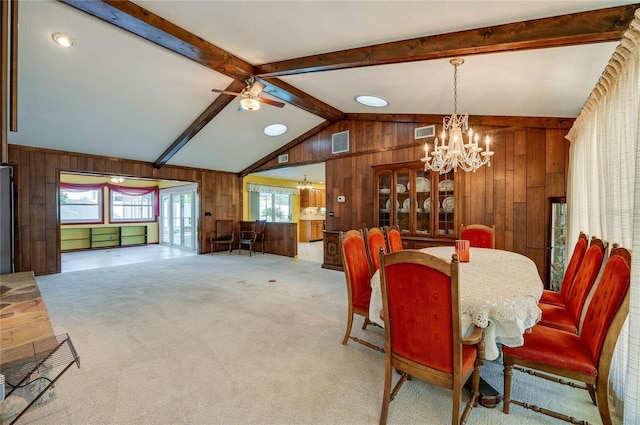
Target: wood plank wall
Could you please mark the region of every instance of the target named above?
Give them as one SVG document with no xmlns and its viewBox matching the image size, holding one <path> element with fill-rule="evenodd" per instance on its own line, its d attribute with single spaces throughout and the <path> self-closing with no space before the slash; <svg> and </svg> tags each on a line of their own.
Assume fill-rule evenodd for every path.
<svg viewBox="0 0 640 425">
<path fill-rule="evenodd" d="M 496 248 L 509 250 L 527 255 L 537 264 L 542 280 L 546 282 L 545 249 L 547 245 L 548 213 L 547 197 L 565 196 L 568 161 L 568 143 L 564 138 L 566 131 L 562 129 L 495 127 L 477 127 L 473 130 L 491 135 L 493 155 L 491 168 L 484 167 L 475 173 L 465 173 L 463 183 L 463 206 L 462 224 L 477 223 L 496 226 Z M 413 138 L 413 128 L 433 123 L 405 123 L 347 120 L 333 125 L 289 150 L 289 165 L 326 162 L 327 213 L 326 230 L 343 230 L 374 226 L 374 175 L 372 165 L 414 160 L 423 156 L 423 144 Z M 346 130 L 350 132 L 350 153 L 331 155 L 331 134 Z M 260 170 L 278 167 L 277 158 L 263 165 Z M 338 203 L 335 198 L 340 195 L 346 196 L 346 202 Z M 437 135 L 441 130 L 441 125 L 436 125 Z M 432 149 L 434 139 L 427 139 Z"/>
<path fill-rule="evenodd" d="M 200 211 L 199 245 L 200 253 L 209 251 L 208 237 L 213 232 L 216 219 L 232 219 L 238 223 L 242 218 L 242 179 L 237 174 L 194 168 L 168 166 L 158 169 L 154 168 L 152 163 L 50 150 L 14 145 L 9 145 L 9 163 L 14 166 L 15 189 L 16 253 L 15 263 L 16 271 L 34 271 L 36 275 L 61 272 L 58 207 L 59 191 L 59 172 L 64 171 L 127 176 L 141 178 L 195 182 L 199 183 Z M 205 216 L 205 211 L 213 212 L 211 216 Z"/>
</svg>

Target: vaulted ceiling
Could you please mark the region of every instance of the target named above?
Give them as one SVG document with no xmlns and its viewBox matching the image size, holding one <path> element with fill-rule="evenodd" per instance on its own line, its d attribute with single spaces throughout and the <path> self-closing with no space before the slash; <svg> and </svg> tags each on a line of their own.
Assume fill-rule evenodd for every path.
<svg viewBox="0 0 640 425">
<path fill-rule="evenodd" d="M 227 171 L 245 174 L 279 148 L 337 120 L 382 114 L 387 119 L 426 114 L 435 124 L 441 115 L 453 113 L 453 69 L 448 60 L 457 55 L 466 59 L 458 71 L 458 110 L 472 115 L 529 120 L 576 117 L 609 60 L 638 3 L 626 1 L 332 1 L 102 1 L 19 1 L 18 131 L 8 133 L 8 143 L 154 162 L 158 167 L 169 164 Z M 267 86 L 260 97 L 286 102 L 282 109 L 267 105 L 254 112 L 238 111 L 239 97 L 212 92 L 212 88 L 240 92 L 248 76 L 255 75 Z M 355 95 L 377 95 L 390 102 L 386 108 L 371 108 L 356 103 Z M 270 138 L 261 131 L 270 123 L 284 123 L 289 129 L 284 135 Z M 54 44 L 51 33 L 64 32 L 75 40 L 69 49 Z"/>
</svg>

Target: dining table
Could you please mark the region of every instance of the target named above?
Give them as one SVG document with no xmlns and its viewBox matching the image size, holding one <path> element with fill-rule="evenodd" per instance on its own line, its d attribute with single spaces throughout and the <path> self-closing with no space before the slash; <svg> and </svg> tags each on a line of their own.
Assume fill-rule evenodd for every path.
<svg viewBox="0 0 640 425">
<path fill-rule="evenodd" d="M 469 262 L 459 262 L 459 297 L 462 333 L 466 336 L 472 332 L 474 325 L 483 329 L 486 360 L 496 360 L 500 355 L 500 344 L 512 347 L 524 345 L 524 334 L 540 320 L 542 312 L 538 306 L 543 290 L 543 285 L 537 268 L 534 262 L 526 256 L 506 250 L 470 247 L 469 252 Z M 380 316 L 382 309 L 382 298 L 379 271 L 376 271 L 371 279 L 372 294 L 370 299 L 369 316 L 370 320 L 384 327 L 384 322 Z M 450 261 L 455 251 L 454 246 L 440 246 L 420 249 L 420 251 L 435 255 Z"/>
</svg>

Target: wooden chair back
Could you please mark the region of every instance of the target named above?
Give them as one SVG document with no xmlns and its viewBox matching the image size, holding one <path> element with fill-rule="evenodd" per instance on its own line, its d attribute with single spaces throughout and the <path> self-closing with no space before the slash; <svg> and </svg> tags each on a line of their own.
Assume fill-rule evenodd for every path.
<svg viewBox="0 0 640 425">
<path fill-rule="evenodd" d="M 567 303 L 567 309 L 575 320 L 576 327 L 580 319 L 583 307 L 601 268 L 602 264 L 608 244 L 602 240 L 594 236 L 587 251 L 574 279 Z"/>
<path fill-rule="evenodd" d="M 387 252 L 395 252 L 400 251 L 404 249 L 402 242 L 401 235 L 398 226 L 385 226 L 384 230 L 386 235 L 387 245 Z"/>
<path fill-rule="evenodd" d="M 372 275 L 379 267 L 378 260 L 380 249 L 382 248 L 384 253 L 388 253 L 387 248 L 386 239 L 382 229 L 375 227 L 371 228 L 365 228 L 365 237 L 367 248 L 368 258 Z"/>
<path fill-rule="evenodd" d="M 573 281 L 582 262 L 588 246 L 588 239 L 586 233 L 580 232 L 578 239 L 574 247 L 572 255 L 565 271 L 560 291 L 565 301 L 568 300 L 573 283 Z"/>
<path fill-rule="evenodd" d="M 460 239 L 469 240 L 470 242 L 470 247 L 489 248 L 495 248 L 495 225 L 491 226 L 491 227 L 480 224 L 474 224 L 465 226 L 461 224 Z"/>
<path fill-rule="evenodd" d="M 385 331 L 385 389 L 380 423 L 386 423 L 389 401 L 407 376 L 413 376 L 434 384 L 453 390 L 452 424 L 463 423 L 476 401 L 478 393 L 479 371 L 482 359 L 477 346 L 482 340 L 482 331 L 477 327 L 473 340 L 464 342 L 462 334 L 459 302 L 458 263 L 457 256 L 453 256 L 450 262 L 437 256 L 413 250 L 405 250 L 380 256 L 380 269 Z M 461 388 L 473 373 L 474 394 L 460 419 Z M 390 383 L 394 368 L 404 375 L 392 391 Z"/>
</svg>

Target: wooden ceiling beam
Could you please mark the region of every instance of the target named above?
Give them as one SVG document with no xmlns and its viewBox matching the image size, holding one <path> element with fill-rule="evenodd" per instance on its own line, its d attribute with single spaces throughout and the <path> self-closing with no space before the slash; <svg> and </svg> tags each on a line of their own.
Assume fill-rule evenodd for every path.
<svg viewBox="0 0 640 425">
<path fill-rule="evenodd" d="M 73 0 L 57 0 L 64 3 L 143 38 L 158 45 L 232 78 L 243 81 L 253 75 L 255 69 L 252 65 L 176 25 L 129 1 L 117 1 L 107 0 L 95 1 Z"/>
<path fill-rule="evenodd" d="M 282 76 L 313 72 L 398 63 L 491 53 L 555 47 L 611 41 L 619 41 L 634 16 L 634 11 L 640 7 L 640 3 L 506 24 L 386 43 L 285 60 L 256 66 L 255 71 L 256 75 L 264 79 Z"/>
<path fill-rule="evenodd" d="M 243 82 L 256 72 L 253 65 L 210 43 L 182 28 L 129 1 L 115 0 L 57 0 L 141 37 L 149 41 L 183 56 L 222 74 Z M 341 112 L 303 92 L 291 86 L 277 80 L 271 80 L 269 84 L 271 88 L 268 93 L 325 119 L 332 119 Z"/>
<path fill-rule="evenodd" d="M 500 127 L 523 127 L 538 128 L 561 129 L 569 130 L 576 118 L 536 117 L 512 116 L 489 116 L 473 115 L 469 117 L 469 125 Z M 352 114 L 346 114 L 346 119 L 350 120 L 367 121 L 374 121 L 397 122 L 402 123 L 441 124 L 443 119 L 444 115 L 415 114 L 376 114 L 354 113 Z"/>
<path fill-rule="evenodd" d="M 185 145 L 229 104 L 236 98 L 236 96 L 220 94 L 184 131 L 154 162 L 154 168 L 161 168 Z M 244 88 L 245 84 L 239 81 L 235 80 L 226 88 L 226 91 L 238 92 Z"/>
</svg>

